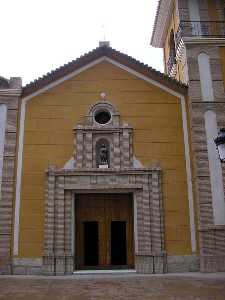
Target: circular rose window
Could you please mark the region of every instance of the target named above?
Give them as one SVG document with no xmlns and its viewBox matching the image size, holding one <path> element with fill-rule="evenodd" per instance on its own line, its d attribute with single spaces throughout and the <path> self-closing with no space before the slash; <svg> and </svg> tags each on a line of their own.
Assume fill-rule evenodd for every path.
<svg viewBox="0 0 225 300">
<path fill-rule="evenodd" d="M 99 124 L 103 124 L 102 125 L 109 123 L 109 122 L 111 119 L 111 115 L 109 111 L 105 110 L 99 110 L 101 111 L 97 111 L 94 116 L 95 121 Z"/>
</svg>

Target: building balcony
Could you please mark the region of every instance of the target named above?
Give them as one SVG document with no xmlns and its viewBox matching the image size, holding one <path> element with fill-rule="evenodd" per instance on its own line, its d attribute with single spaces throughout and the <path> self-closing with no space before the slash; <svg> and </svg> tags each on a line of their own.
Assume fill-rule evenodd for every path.
<svg viewBox="0 0 225 300">
<path fill-rule="evenodd" d="M 167 75 L 174 77 L 176 72 L 177 57 L 179 57 L 183 47 L 182 39 L 187 38 L 203 38 L 201 39 L 208 38 L 225 39 L 225 21 L 181 21 L 178 29 L 176 33 L 172 37 L 173 41 L 170 41 L 170 45 L 173 45 L 173 47 L 170 47 L 170 52 L 169 57 L 167 63 Z"/>
<path fill-rule="evenodd" d="M 191 37 L 212 38 L 225 38 L 225 22 L 223 21 L 181 21 L 180 24 L 179 28 L 176 34 L 176 45 L 179 45 L 182 38 L 185 37 Z"/>
</svg>

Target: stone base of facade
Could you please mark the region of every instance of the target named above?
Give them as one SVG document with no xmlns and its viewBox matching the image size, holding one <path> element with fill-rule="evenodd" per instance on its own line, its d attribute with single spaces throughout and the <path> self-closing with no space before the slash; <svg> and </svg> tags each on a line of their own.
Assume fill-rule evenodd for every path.
<svg viewBox="0 0 225 300">
<path fill-rule="evenodd" d="M 136 255 L 135 258 L 135 270 L 138 272 L 136 273 L 147 274 L 161 274 L 166 272 L 166 257 L 164 254 L 160 254 L 160 255 Z"/>
<path fill-rule="evenodd" d="M 135 269 L 137 273 L 146 274 L 160 274 L 165 273 L 166 269 L 166 257 L 163 253 L 159 255 L 136 255 L 135 258 Z M 44 256 L 43 259 L 43 274 L 46 275 L 62 275 L 73 274 L 74 268 L 74 261 L 73 257 L 63 256 Z"/>
<path fill-rule="evenodd" d="M 225 270 L 225 225 L 215 225 L 213 226 L 206 226 L 200 229 L 200 242 L 202 255 L 201 258 L 200 268 L 201 272 L 224 272 Z"/>
<path fill-rule="evenodd" d="M 199 256 L 191 255 L 186 255 L 182 256 L 167 256 L 167 273 L 176 273 L 195 272 L 199 272 L 200 270 L 200 258 Z"/>
<path fill-rule="evenodd" d="M 12 272 L 12 268 L 11 259 L 10 259 L 7 257 L 0 257 L 0 275 L 2 275 L 11 274 Z"/>
<path fill-rule="evenodd" d="M 46 275 L 59 275 L 57 276 L 64 275 L 68 275 L 73 274 L 74 268 L 74 257 L 72 256 L 68 256 L 63 255 L 59 256 L 44 256 L 43 259 L 43 274 Z"/>
<path fill-rule="evenodd" d="M 35 258 L 31 259 L 27 258 L 22 258 L 20 259 L 15 259 L 13 260 L 12 269 L 12 273 L 10 274 L 17 275 L 39 275 L 43 274 L 42 267 L 42 259 L 40 258 Z"/>
<path fill-rule="evenodd" d="M 39 258 L 35 259 L 14 259 L 12 264 L 6 264 L 1 266 L 0 270 L 0 274 L 27 275 L 68 275 L 73 273 L 74 269 L 74 262 L 73 257 L 63 256 L 59 256 L 55 257 L 51 256 L 46 256 L 42 258 L 44 259 Z M 196 272 L 200 270 L 200 258 L 197 256 L 167 256 L 163 255 L 147 256 L 149 255 L 135 255 L 135 268 L 137 273 L 144 274 L 154 274 L 171 273 L 192 272 Z M 220 270 L 224 272 L 225 268 L 221 267 L 225 265 L 225 257 L 221 257 L 219 262 L 213 257 L 204 257 L 204 269 L 202 269 L 202 257 L 201 260 L 201 272 L 218 272 L 218 265 L 220 266 Z"/>
<path fill-rule="evenodd" d="M 169 273 L 200 272 L 212 272 L 225 271 L 225 256 L 216 257 L 214 256 L 201 257 L 192 255 L 176 256 L 166 256 L 165 254 L 158 255 L 135 255 L 135 269 L 138 274 L 156 274 Z M 74 268 L 74 258 L 70 256 L 61 255 L 63 256 L 45 256 L 41 258 L 30 259 L 26 258 L 20 259 L 14 259 L 12 265 L 8 264 L 2 265 L 0 269 L 0 274 L 27 275 L 69 275 L 73 274 Z M 199 267 L 201 262 L 201 268 Z"/>
<path fill-rule="evenodd" d="M 213 255 L 209 256 L 201 256 L 200 264 L 200 268 L 201 272 L 206 272 L 210 273 L 217 272 L 225 272 L 225 255 Z"/>
</svg>

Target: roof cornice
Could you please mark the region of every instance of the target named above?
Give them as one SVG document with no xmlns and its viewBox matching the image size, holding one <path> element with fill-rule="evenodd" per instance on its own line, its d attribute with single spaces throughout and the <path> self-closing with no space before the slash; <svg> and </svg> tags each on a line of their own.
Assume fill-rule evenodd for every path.
<svg viewBox="0 0 225 300">
<path fill-rule="evenodd" d="M 172 14 L 173 0 L 159 0 L 158 6 L 155 19 L 152 36 L 151 39 L 151 45 L 154 47 L 158 48 L 162 48 L 164 45 L 165 38 L 167 31 L 171 15 Z"/>
</svg>

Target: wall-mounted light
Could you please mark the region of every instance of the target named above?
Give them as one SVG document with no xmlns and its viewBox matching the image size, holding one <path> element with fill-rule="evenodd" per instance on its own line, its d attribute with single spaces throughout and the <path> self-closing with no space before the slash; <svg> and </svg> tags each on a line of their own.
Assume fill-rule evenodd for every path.
<svg viewBox="0 0 225 300">
<path fill-rule="evenodd" d="M 216 139 L 214 141 L 216 145 L 221 162 L 225 162 L 225 128 L 221 128 Z"/>
</svg>

